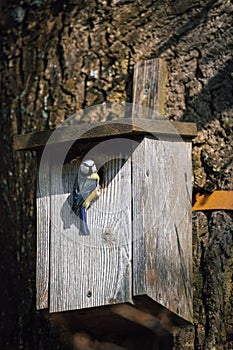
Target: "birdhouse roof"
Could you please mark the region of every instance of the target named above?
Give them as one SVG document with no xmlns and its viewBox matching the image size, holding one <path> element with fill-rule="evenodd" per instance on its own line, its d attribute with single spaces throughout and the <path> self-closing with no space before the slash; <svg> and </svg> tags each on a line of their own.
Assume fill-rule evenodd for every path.
<svg viewBox="0 0 233 350">
<path fill-rule="evenodd" d="M 163 119 L 149 120 L 151 119 L 139 119 L 126 118 L 113 121 L 108 121 L 96 123 L 78 123 L 73 125 L 63 126 L 56 129 L 52 129 L 28 133 L 21 135 L 14 135 L 14 150 L 37 150 L 43 148 L 48 144 L 55 145 L 60 143 L 73 141 L 84 142 L 88 140 L 97 140 L 103 138 L 138 135 L 147 134 L 160 137 L 161 135 L 173 137 L 179 136 L 179 137 L 191 139 L 197 135 L 197 128 L 195 123 L 179 122 L 173 122 Z"/>
</svg>

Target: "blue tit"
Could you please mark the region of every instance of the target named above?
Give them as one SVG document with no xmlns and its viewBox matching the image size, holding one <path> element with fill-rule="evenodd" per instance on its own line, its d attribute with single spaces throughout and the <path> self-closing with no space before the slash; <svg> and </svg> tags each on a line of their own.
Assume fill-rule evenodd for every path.
<svg viewBox="0 0 233 350">
<path fill-rule="evenodd" d="M 75 213 L 79 215 L 80 219 L 80 228 L 81 234 L 86 235 L 90 234 L 87 224 L 87 210 L 90 205 L 92 201 L 99 197 L 100 193 L 99 188 L 99 181 L 100 179 L 97 170 L 96 166 L 93 160 L 86 160 L 81 163 L 78 175 L 75 181 L 74 187 L 73 200 L 73 204 L 72 208 Z"/>
</svg>

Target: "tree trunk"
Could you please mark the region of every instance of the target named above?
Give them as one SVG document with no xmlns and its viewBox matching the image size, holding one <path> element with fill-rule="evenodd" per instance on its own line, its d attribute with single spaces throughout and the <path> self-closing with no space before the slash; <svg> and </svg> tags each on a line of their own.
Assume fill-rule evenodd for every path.
<svg viewBox="0 0 233 350">
<path fill-rule="evenodd" d="M 77 334 L 72 337 L 67 332 L 65 325 L 55 326 L 54 322 L 35 309 L 35 271 L 36 237 L 35 198 L 36 184 L 36 158 L 33 152 L 14 152 L 11 136 L 37 130 L 43 130 L 58 126 L 68 117 L 81 109 L 105 102 L 132 102 L 132 87 L 133 67 L 137 62 L 154 57 L 162 57 L 167 65 L 166 100 L 163 105 L 164 117 L 171 120 L 192 121 L 198 123 L 199 133 L 193 144 L 194 192 L 221 190 L 232 190 L 232 107 L 233 103 L 232 18 L 233 8 L 232 1 L 213 0 L 209 1 L 159 1 L 89 0 L 84 2 L 76 0 L 26 0 L 19 2 L 15 0 L 2 0 L 0 18 L 1 130 L 1 149 L 0 166 L 1 170 L 0 225 L 2 254 L 1 273 L 1 349 L 70 349 L 76 344 L 76 349 L 117 349 L 117 345 L 109 344 L 109 335 L 104 339 L 90 339 L 88 334 Z M 176 331 L 173 338 L 155 340 L 154 334 L 145 332 L 138 338 L 118 339 L 118 345 L 128 349 L 137 349 L 140 343 L 141 349 L 189 349 L 228 350 L 233 349 L 233 277 L 232 270 L 233 232 L 232 211 L 219 210 L 211 212 L 193 212 L 194 312 L 194 325 L 186 329 Z M 91 122 L 101 120 L 101 116 L 96 116 Z"/>
</svg>

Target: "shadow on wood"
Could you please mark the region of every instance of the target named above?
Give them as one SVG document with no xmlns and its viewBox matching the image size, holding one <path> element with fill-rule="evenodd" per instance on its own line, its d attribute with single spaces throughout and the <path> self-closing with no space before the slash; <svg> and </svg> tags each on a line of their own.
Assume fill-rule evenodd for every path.
<svg viewBox="0 0 233 350">
<path fill-rule="evenodd" d="M 172 349 L 173 337 L 172 332 L 176 327 L 184 326 L 187 324 L 181 318 L 178 324 L 177 319 L 173 317 L 169 311 L 164 309 L 160 305 L 153 302 L 148 299 L 146 303 L 135 299 L 135 306 L 128 304 L 121 304 L 99 308 L 94 308 L 83 310 L 49 314 L 46 316 L 62 330 L 63 334 L 63 340 L 69 343 L 79 342 L 81 338 L 87 342 L 91 349 L 117 349 L 117 345 L 122 347 L 118 349 L 136 350 L 149 350 L 153 349 L 158 350 L 167 350 Z M 150 309 L 150 312 L 146 311 L 144 309 Z"/>
</svg>

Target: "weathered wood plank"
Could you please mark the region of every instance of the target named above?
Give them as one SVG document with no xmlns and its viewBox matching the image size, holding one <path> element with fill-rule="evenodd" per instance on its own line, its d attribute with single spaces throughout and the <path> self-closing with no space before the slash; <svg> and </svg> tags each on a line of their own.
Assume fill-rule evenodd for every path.
<svg viewBox="0 0 233 350">
<path fill-rule="evenodd" d="M 47 156 L 43 158 L 43 163 L 41 163 L 37 181 L 37 197 L 36 201 L 37 213 L 37 256 L 36 279 L 36 291 L 37 289 L 36 305 L 37 309 L 43 309 L 48 308 L 49 275 L 49 257 L 50 235 L 50 170 L 49 157 Z"/>
<path fill-rule="evenodd" d="M 58 128 L 54 134 L 54 130 L 48 130 L 46 131 L 29 133 L 24 135 L 14 135 L 14 149 L 17 150 L 33 149 L 34 150 L 44 147 L 48 141 L 51 145 L 65 142 L 76 141 L 77 139 L 81 141 L 112 137 L 124 136 L 128 136 L 136 134 L 151 133 L 159 135 L 174 135 L 178 134 L 182 137 L 187 137 L 192 138 L 196 136 L 197 132 L 196 123 L 176 122 L 170 122 L 166 120 L 153 120 L 137 118 L 135 120 L 131 118 L 125 118 L 120 121 L 103 122 L 90 125 L 85 123 L 81 124 Z"/>
<path fill-rule="evenodd" d="M 143 61 L 136 63 L 134 68 L 133 87 L 133 105 L 132 118 L 143 118 L 156 119 L 159 115 L 163 115 L 164 109 L 165 98 L 166 74 L 166 68 L 165 61 L 158 58 Z"/>
<path fill-rule="evenodd" d="M 52 167 L 51 200 L 51 259 L 50 290 L 50 312 L 78 309 L 132 301 L 132 291 L 131 244 L 131 168 L 130 161 L 124 162 L 120 159 L 110 161 L 104 173 L 104 183 L 100 198 L 88 209 L 87 216 L 90 236 L 80 236 L 78 218 L 71 210 L 68 202 L 71 200 L 70 193 L 72 193 L 74 181 L 78 168 L 71 164 L 64 165 L 63 186 L 59 179 L 60 173 L 55 163 Z"/>
<path fill-rule="evenodd" d="M 192 174 L 191 163 L 191 143 L 177 142 L 157 140 L 145 137 L 132 155 L 133 163 L 133 198 L 138 198 L 138 201 L 134 200 L 133 215 L 133 230 L 134 234 L 133 257 L 133 295 L 147 295 L 171 311 L 188 321 L 192 321 L 192 292 L 191 288 L 192 254 L 191 209 L 191 178 Z"/>
</svg>

